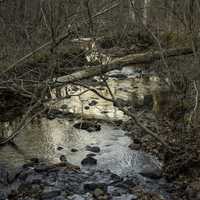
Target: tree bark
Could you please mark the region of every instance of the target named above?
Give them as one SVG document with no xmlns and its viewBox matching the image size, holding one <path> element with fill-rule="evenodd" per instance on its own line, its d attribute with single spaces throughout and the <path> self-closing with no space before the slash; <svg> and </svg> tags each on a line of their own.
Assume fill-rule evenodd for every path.
<svg viewBox="0 0 200 200">
<path fill-rule="evenodd" d="M 161 59 L 161 55 L 164 55 L 165 58 L 170 57 L 183 55 L 192 54 L 193 52 L 191 48 L 177 48 L 173 49 L 169 49 L 162 52 L 160 51 L 149 52 L 137 54 L 132 54 L 119 58 L 117 58 L 113 60 L 108 64 L 104 65 L 100 65 L 89 67 L 80 71 L 76 72 L 72 74 L 56 78 L 55 80 L 57 84 L 54 84 L 53 87 L 61 86 L 61 85 L 69 83 L 99 75 L 116 69 L 120 69 L 128 65 L 134 65 L 148 63 L 152 63 L 153 61 Z"/>
</svg>

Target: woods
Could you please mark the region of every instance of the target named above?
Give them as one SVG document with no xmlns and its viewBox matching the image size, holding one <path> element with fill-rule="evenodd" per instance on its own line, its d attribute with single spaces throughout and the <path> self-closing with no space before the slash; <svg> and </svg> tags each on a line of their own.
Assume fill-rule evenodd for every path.
<svg viewBox="0 0 200 200">
<path fill-rule="evenodd" d="M 0 99 L 0 172 L 11 174 L 5 170 L 17 167 L 11 164 L 26 166 L 11 180 L 7 180 L 7 175 L 0 175 L 0 198 L 9 199 L 59 199 L 115 199 L 115 194 L 108 190 L 109 184 L 100 186 L 96 177 L 95 173 L 101 173 L 112 182 L 115 175 L 121 178 L 120 184 L 129 188 L 118 195 L 120 199 L 140 199 L 169 199 L 198 200 L 200 194 L 199 169 L 200 159 L 199 154 L 200 146 L 199 125 L 200 121 L 199 114 L 199 82 L 200 72 L 199 67 L 200 55 L 199 51 L 200 43 L 200 2 L 196 0 L 83 0 L 34 0 L 1 0 L 0 5 Z M 51 193 L 56 187 L 45 193 L 47 185 L 42 183 L 36 184 L 39 188 L 37 193 L 33 188 L 35 183 L 30 183 L 30 191 L 27 191 L 19 177 L 26 172 L 30 178 L 29 165 L 35 170 L 33 177 L 42 176 L 49 178 L 43 172 L 51 174 L 51 169 L 56 169 L 55 181 L 61 175 L 66 178 L 65 185 L 69 184 L 67 180 L 71 173 L 75 173 L 76 181 L 73 181 L 72 193 L 67 193 L 63 188 L 59 187 L 59 192 Z M 80 188 L 76 185 L 77 177 L 87 176 L 82 170 L 83 164 L 96 166 L 91 190 L 81 177 L 82 184 Z M 14 194 L 6 189 L 7 185 L 17 184 Z M 131 177 L 131 183 L 125 183 L 124 179 L 126 175 Z M 139 184 L 130 176 L 133 172 L 138 179 Z M 164 189 L 158 180 L 164 180 Z M 147 180 L 143 182 L 140 176 L 144 176 Z M 123 187 L 112 186 L 121 191 Z M 45 169 L 36 171 L 45 164 Z M 115 153 L 122 156 L 119 161 Z M 138 155 L 139 159 L 137 166 L 135 161 Z M 6 147 L 12 149 L 5 152 Z M 149 185 L 148 180 L 154 182 Z M 63 174 L 63 169 L 68 172 Z M 136 186 L 142 186 L 139 190 Z M 107 174 L 106 169 L 111 171 Z"/>
</svg>

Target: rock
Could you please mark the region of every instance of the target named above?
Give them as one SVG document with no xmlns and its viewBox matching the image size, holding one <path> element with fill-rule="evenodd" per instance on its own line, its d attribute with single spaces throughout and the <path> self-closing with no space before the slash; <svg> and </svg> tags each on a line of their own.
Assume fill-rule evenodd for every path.
<svg viewBox="0 0 200 200">
<path fill-rule="evenodd" d="M 85 110 L 89 110 L 91 108 L 89 106 L 85 106 L 84 108 Z"/>
<path fill-rule="evenodd" d="M 63 150 L 63 147 L 60 146 L 58 147 L 57 148 L 58 151 Z"/>
<path fill-rule="evenodd" d="M 42 182 L 43 178 L 42 175 L 38 174 L 34 174 L 31 176 L 30 174 L 26 179 L 26 183 L 31 184 L 38 184 L 38 185 Z"/>
<path fill-rule="evenodd" d="M 85 130 L 89 132 L 98 131 L 102 130 L 101 129 L 101 128 L 100 124 L 94 123 L 96 122 L 85 121 L 83 122 L 79 122 L 75 124 L 74 125 L 75 128 Z"/>
<path fill-rule="evenodd" d="M 110 112 L 105 110 L 100 112 L 103 114 L 106 114 Z"/>
<path fill-rule="evenodd" d="M 139 173 L 143 176 L 148 178 L 157 179 L 161 178 L 162 174 L 161 171 L 162 170 L 157 167 L 154 167 L 150 165 L 145 165 L 145 167 L 144 165 Z"/>
<path fill-rule="evenodd" d="M 85 200 L 85 198 L 79 195 L 75 194 L 76 195 L 70 196 L 66 199 L 71 200 Z"/>
<path fill-rule="evenodd" d="M 62 196 L 58 196 L 53 200 L 66 200 L 66 197 L 65 197 L 61 195 Z"/>
<path fill-rule="evenodd" d="M 45 199 L 46 200 L 47 199 L 51 199 L 56 197 L 60 195 L 61 194 L 61 190 L 52 190 L 54 191 L 44 192 L 41 194 L 41 198 L 42 200 Z"/>
<path fill-rule="evenodd" d="M 57 109 L 53 109 L 49 110 L 49 112 L 47 114 L 47 119 L 51 120 L 56 118 L 58 116 L 56 115 L 61 115 L 62 113 L 63 112 Z"/>
<path fill-rule="evenodd" d="M 84 187 L 84 191 L 87 192 L 95 191 L 98 187 L 99 190 L 102 190 L 103 193 L 107 192 L 107 185 L 105 183 L 101 183 L 87 182 L 89 183 L 85 183 L 83 187 Z"/>
<path fill-rule="evenodd" d="M 98 102 L 94 100 L 93 100 L 87 105 L 91 106 L 95 106 Z"/>
<path fill-rule="evenodd" d="M 122 179 L 119 175 L 112 173 L 110 177 L 112 178 L 110 179 L 113 179 L 115 181 L 122 181 Z"/>
<path fill-rule="evenodd" d="M 64 109 L 68 109 L 68 105 L 67 104 L 63 104 L 63 106 L 62 104 L 60 108 L 64 110 Z"/>
<path fill-rule="evenodd" d="M 124 194 L 118 197 L 113 197 L 113 200 L 137 200 L 137 196 L 136 196 L 132 194 Z"/>
<path fill-rule="evenodd" d="M 139 139 L 135 138 L 134 140 L 133 138 L 133 143 L 129 145 L 129 148 L 133 150 L 139 150 L 141 147 L 141 141 Z"/>
<path fill-rule="evenodd" d="M 81 163 L 83 166 L 86 165 L 96 165 L 97 164 L 97 160 L 95 158 L 91 157 L 88 157 L 84 158 L 81 162 Z"/>
<path fill-rule="evenodd" d="M 52 120 L 56 118 L 56 116 L 51 114 L 47 114 L 47 119 Z"/>
<path fill-rule="evenodd" d="M 99 153 L 100 152 L 100 148 L 97 146 L 88 146 L 90 145 L 86 146 L 86 150 L 89 151 L 96 153 Z"/>
<path fill-rule="evenodd" d="M 138 150 L 142 147 L 141 146 L 140 144 L 133 143 L 132 142 L 129 146 L 130 149 L 133 150 Z"/>
<path fill-rule="evenodd" d="M 65 155 L 61 155 L 60 157 L 60 161 L 63 162 L 67 162 L 66 156 Z"/>
<path fill-rule="evenodd" d="M 77 152 L 79 150 L 74 148 L 73 148 L 72 147 L 71 152 Z"/>
<path fill-rule="evenodd" d="M 141 144 L 141 142 L 138 138 L 134 138 L 133 141 L 135 144 Z"/>
<path fill-rule="evenodd" d="M 200 200 L 200 181 L 195 181 L 191 183 L 187 186 L 186 190 L 186 194 L 189 200 Z"/>
<path fill-rule="evenodd" d="M 90 153 L 85 156 L 87 157 L 95 157 L 97 155 L 93 153 Z"/>
<path fill-rule="evenodd" d="M 94 191 L 94 197 L 98 198 L 99 196 L 103 196 L 104 195 L 104 191 L 99 188 L 96 188 Z"/>
</svg>

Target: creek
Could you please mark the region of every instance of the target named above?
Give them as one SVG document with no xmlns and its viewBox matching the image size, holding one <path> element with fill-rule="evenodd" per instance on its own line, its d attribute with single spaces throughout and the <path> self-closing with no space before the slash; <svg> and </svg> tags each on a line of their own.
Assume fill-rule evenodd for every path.
<svg viewBox="0 0 200 200">
<path fill-rule="evenodd" d="M 14 141 L 16 146 L 9 145 L 1 147 L 0 152 L 0 164 L 11 168 L 15 168 L 27 163 L 30 158 L 38 158 L 50 163 L 58 163 L 62 155 L 66 156 L 67 161 L 75 165 L 80 166 L 83 170 L 87 170 L 88 166 L 85 167 L 81 165 L 81 161 L 86 158 L 88 154 L 93 152 L 88 151 L 88 146 L 98 147 L 100 151 L 96 153 L 94 158 L 97 160 L 97 165 L 90 167 L 94 169 L 108 170 L 123 177 L 130 176 L 136 176 L 140 178 L 140 182 L 151 190 L 155 190 L 159 188 L 160 180 L 153 181 L 140 175 L 143 170 L 144 166 L 156 171 L 161 169 L 162 164 L 154 157 L 141 151 L 136 151 L 132 150 L 128 147 L 132 142 L 131 138 L 127 136 L 127 132 L 121 129 L 120 126 L 117 126 L 112 122 L 118 120 L 125 121 L 129 118 L 126 116 L 109 102 L 102 99 L 98 96 L 90 91 L 83 93 L 80 97 L 75 94 L 80 94 L 85 89 L 81 87 L 68 86 L 67 93 L 75 95 L 69 99 L 64 98 L 58 101 L 55 95 L 55 91 L 52 91 L 52 102 L 48 103 L 52 109 L 56 109 L 62 111 L 50 119 L 44 118 L 31 122 Z M 152 75 L 150 78 L 140 77 L 142 73 L 137 73 L 135 69 L 128 67 L 120 71 L 113 71 L 108 74 L 112 77 L 108 79 L 108 83 L 114 95 L 118 98 L 131 102 L 135 101 L 137 95 L 137 105 L 143 106 L 145 95 L 149 95 L 153 91 L 159 88 L 159 82 L 157 77 Z M 101 125 L 101 130 L 95 131 L 89 131 L 75 128 L 74 125 L 78 122 L 82 122 L 87 118 Z M 101 83 L 97 86 L 94 86 L 102 95 L 109 96 L 107 89 Z M 78 118 L 63 117 L 62 112 L 69 112 L 79 114 Z M 1 128 L 10 131 L 15 128 L 16 122 L 11 125 L 5 124 Z M 61 92 L 61 96 L 66 96 L 66 88 L 62 88 Z M 123 78 L 119 77 L 123 74 Z"/>
</svg>

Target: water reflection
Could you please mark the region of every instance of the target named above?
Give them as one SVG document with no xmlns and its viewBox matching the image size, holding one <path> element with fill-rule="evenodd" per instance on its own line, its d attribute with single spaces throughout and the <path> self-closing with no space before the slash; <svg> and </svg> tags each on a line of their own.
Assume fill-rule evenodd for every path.
<svg viewBox="0 0 200 200">
<path fill-rule="evenodd" d="M 107 101 L 102 99 L 96 94 L 90 91 L 84 93 L 80 96 L 74 96 L 69 99 L 64 99 L 55 104 L 57 109 L 62 108 L 62 104 L 67 105 L 66 109 L 72 112 L 81 114 L 86 117 L 91 118 L 107 119 L 112 119 L 116 120 L 121 119 L 126 120 L 128 116 L 124 116 L 122 112 L 113 106 L 112 102 Z M 155 91 L 160 89 L 159 80 L 155 75 L 150 78 L 142 78 L 136 79 L 138 78 L 129 77 L 126 79 L 121 80 L 117 79 L 108 79 L 108 85 L 110 86 L 111 90 L 115 97 L 131 102 L 135 102 L 135 99 L 137 99 L 137 103 L 141 104 L 144 100 L 144 96 L 149 94 L 153 94 Z M 68 94 L 73 95 L 77 95 L 81 93 L 87 89 L 80 87 L 76 87 L 76 90 L 73 90 L 73 86 L 68 85 Z M 96 87 L 92 88 L 97 89 L 100 94 L 108 98 L 111 98 L 108 89 L 104 86 Z M 89 103 L 93 100 L 97 101 L 96 105 L 91 107 Z M 66 88 L 61 88 L 61 94 L 65 97 Z M 52 91 L 52 98 L 56 101 L 55 91 Z"/>
<path fill-rule="evenodd" d="M 90 152 L 86 151 L 86 145 L 94 145 L 100 147 L 101 151 L 96 157 L 98 161 L 98 167 L 104 169 L 110 169 L 119 174 L 137 169 L 138 163 L 142 163 L 142 158 L 144 154 L 133 151 L 131 151 L 128 147 L 131 141 L 121 129 L 116 129 L 110 125 L 102 124 L 102 128 L 100 132 L 94 132 L 90 133 L 86 131 L 73 128 L 74 120 L 59 119 L 49 120 L 44 118 L 38 121 L 35 121 L 23 130 L 23 132 L 14 140 L 20 150 L 16 151 L 11 145 L 0 148 L 0 163 L 3 163 L 12 167 L 20 165 L 26 162 L 28 158 L 36 157 L 41 158 L 54 163 L 59 161 L 59 157 L 63 154 L 66 155 L 68 161 L 79 166 L 82 159 Z M 53 106 L 63 111 L 68 110 L 75 113 L 79 113 L 83 117 L 118 120 L 119 119 L 127 120 L 127 116 L 124 116 L 122 112 L 117 109 L 112 103 L 104 100 L 99 97 L 94 93 L 90 91 L 84 93 L 80 96 L 74 96 L 69 99 L 64 99 L 57 102 L 56 94 L 59 91 L 52 91 L 51 94 L 54 100 L 50 103 L 56 104 Z M 133 101 L 136 95 L 141 102 L 145 95 L 150 93 L 159 87 L 159 83 L 156 78 L 140 79 L 129 76 L 128 78 L 121 80 L 112 78 L 107 81 L 113 93 L 116 97 L 125 100 Z M 67 93 L 75 95 L 80 93 L 86 89 L 80 87 L 76 87 L 68 85 L 67 88 L 62 88 L 60 92 L 60 96 L 65 96 Z M 7 130 L 8 134 L 14 129 L 19 122 L 17 121 L 12 124 L 2 124 L 1 130 Z M 104 96 L 109 97 L 109 91 L 103 86 L 98 86 L 99 93 Z M 77 149 L 77 152 L 71 152 L 73 148 Z M 96 102 L 95 105 L 91 105 L 92 100 Z M 61 152 L 56 148 L 62 147 Z"/>
</svg>

